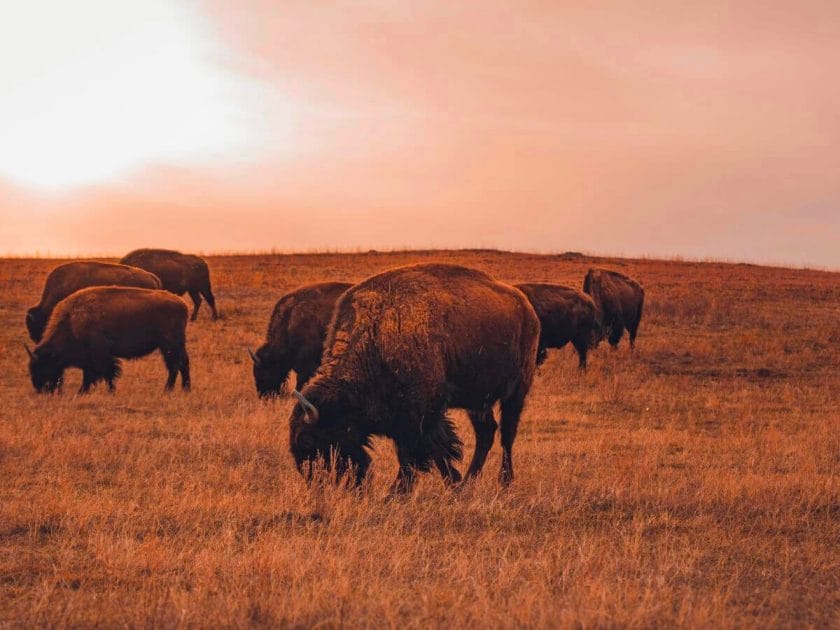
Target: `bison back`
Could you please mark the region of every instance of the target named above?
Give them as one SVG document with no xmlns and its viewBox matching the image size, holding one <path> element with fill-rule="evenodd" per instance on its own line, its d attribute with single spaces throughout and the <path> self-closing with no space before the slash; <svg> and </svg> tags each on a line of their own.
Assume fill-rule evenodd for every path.
<svg viewBox="0 0 840 630">
<path fill-rule="evenodd" d="M 327 354 L 322 363 L 323 372 L 337 377 L 363 380 L 383 377 L 404 384 L 406 390 L 426 398 L 444 394 L 452 406 L 477 408 L 509 394 L 512 389 L 524 381 L 529 384 L 533 376 L 539 331 L 537 315 L 527 299 L 519 290 L 495 281 L 483 272 L 453 265 L 422 264 L 394 269 L 375 276 L 348 290 L 338 303 L 325 347 Z"/>
<path fill-rule="evenodd" d="M 93 261 L 78 261 L 61 265 L 50 273 L 45 283 L 40 306 L 47 310 L 51 309 L 59 302 L 74 292 L 84 288 L 95 286 L 107 286 L 111 285 L 152 289 L 161 289 L 161 283 L 157 276 L 142 269 L 123 264 L 105 263 Z"/>
<path fill-rule="evenodd" d="M 144 355 L 158 347 L 165 346 L 174 347 L 184 343 L 189 308 L 183 300 L 165 291 L 123 287 L 93 287 L 76 292 L 58 304 L 50 320 L 43 344 L 49 344 L 61 347 L 97 347 L 105 345 L 114 356 L 128 358 Z"/>
</svg>

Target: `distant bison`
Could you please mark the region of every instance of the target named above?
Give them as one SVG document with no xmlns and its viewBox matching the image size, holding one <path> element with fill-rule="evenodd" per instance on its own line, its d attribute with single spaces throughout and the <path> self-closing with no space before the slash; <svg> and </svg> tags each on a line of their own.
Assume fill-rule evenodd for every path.
<svg viewBox="0 0 840 630">
<path fill-rule="evenodd" d="M 593 268 L 588 271 L 583 284 L 584 292 L 591 295 L 597 307 L 604 333 L 613 348 L 617 347 L 626 327 L 629 334 L 630 348 L 634 348 L 639 325 L 642 315 L 644 296 L 644 290 L 639 282 L 618 272 L 599 268 Z"/>
<path fill-rule="evenodd" d="M 183 300 L 164 291 L 110 286 L 88 288 L 77 291 L 57 305 L 49 321 L 43 341 L 32 351 L 27 350 L 30 356 L 29 369 L 33 385 L 38 392 L 52 392 L 61 388 L 64 370 L 70 366 L 83 369 L 83 381 L 79 393 L 84 393 L 100 380 L 105 380 L 110 390 L 114 390 L 114 380 L 120 374 L 119 359 L 142 357 L 160 348 L 169 373 L 165 388 L 172 389 L 180 371 L 183 389 L 188 390 L 190 385 L 189 361 L 185 345 L 185 332 L 189 308 Z"/>
<path fill-rule="evenodd" d="M 56 304 L 77 290 L 87 287 L 117 285 L 153 289 L 161 289 L 161 283 L 157 276 L 142 269 L 126 265 L 91 261 L 78 261 L 60 265 L 51 271 L 46 280 L 39 304 L 29 309 L 26 316 L 26 325 L 31 339 L 36 342 L 40 341 L 49 318 Z"/>
<path fill-rule="evenodd" d="M 579 367 L 583 370 L 586 366 L 588 350 L 596 345 L 600 338 L 600 327 L 597 320 L 595 303 L 589 295 L 575 289 L 557 284 L 539 283 L 528 283 L 516 285 L 529 299 L 539 318 L 541 326 L 539 346 L 537 357 L 537 366 L 545 361 L 548 348 L 562 348 L 570 341 L 579 355 Z"/>
<path fill-rule="evenodd" d="M 338 475 L 354 465 L 356 483 L 362 482 L 370 463 L 370 437 L 378 434 L 394 440 L 400 469 L 392 490 L 407 491 L 412 487 L 416 471 L 428 471 L 433 464 L 451 484 L 462 479 L 452 462 L 461 459 L 462 445 L 445 410 L 453 407 L 467 409 L 476 433 L 476 447 L 468 475 L 476 475 L 483 466 L 497 427 L 492 411 L 495 401 L 501 402 L 502 484 L 513 480 L 512 449 L 524 403 L 533 379 L 539 334 L 539 319 L 525 296 L 519 290 L 496 281 L 483 272 L 447 264 L 420 264 L 388 270 L 350 288 L 338 301 L 328 332 L 321 365 L 298 397 L 290 418 L 290 448 L 299 470 L 305 472 L 304 465 L 323 458 L 329 470 L 333 454 Z"/>
<path fill-rule="evenodd" d="M 327 282 L 304 286 L 284 295 L 275 305 L 269 324 L 265 343 L 254 352 L 249 351 L 253 364 L 253 372 L 257 391 L 262 398 L 279 393 L 291 369 L 296 371 L 296 389 L 301 389 L 311 377 L 320 363 L 327 328 L 337 300 L 352 285 L 348 283 Z"/>
<path fill-rule="evenodd" d="M 203 296 L 211 308 L 213 320 L 217 319 L 217 313 L 214 296 L 211 289 L 209 270 L 206 262 L 200 257 L 171 250 L 159 249 L 138 249 L 125 256 L 120 262 L 147 270 L 160 278 L 163 288 L 179 296 L 188 293 L 194 305 L 191 320 L 195 321 Z"/>
</svg>

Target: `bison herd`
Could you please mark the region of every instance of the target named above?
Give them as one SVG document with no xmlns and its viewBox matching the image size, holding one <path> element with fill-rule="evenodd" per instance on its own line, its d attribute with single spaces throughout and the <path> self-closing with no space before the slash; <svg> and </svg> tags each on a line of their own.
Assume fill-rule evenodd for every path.
<svg viewBox="0 0 840 630">
<path fill-rule="evenodd" d="M 418 471 L 437 470 L 448 484 L 463 480 L 455 464 L 462 456 L 463 445 L 447 412 L 453 408 L 465 409 L 475 432 L 475 448 L 466 478 L 480 474 L 498 428 L 503 451 L 499 481 L 507 485 L 514 477 L 512 450 L 521 414 L 536 371 L 550 349 L 572 344 L 585 370 L 588 351 L 605 338 L 616 348 L 626 328 L 633 348 L 642 312 L 645 291 L 636 280 L 607 269 L 589 269 L 581 290 L 550 283 L 505 284 L 480 271 L 456 265 L 428 263 L 389 269 L 357 284 L 333 282 L 308 285 L 282 296 L 272 311 L 265 343 L 250 353 L 257 394 L 264 398 L 281 394 L 290 372 L 296 372 L 295 403 L 289 423 L 289 446 L 299 471 L 309 480 L 317 460 L 336 478 L 362 483 L 371 461 L 369 450 L 372 436 L 388 437 L 395 445 L 400 468 L 392 489 L 396 492 L 410 491 Z M 26 313 L 26 326 L 36 347 L 28 350 L 31 381 L 37 392 L 60 391 L 65 370 L 71 366 L 83 370 L 81 394 L 101 380 L 113 391 L 121 359 L 139 358 L 160 349 L 167 369 L 166 389 L 173 388 L 179 374 L 184 391 L 190 388 L 189 359 L 185 344 L 187 319 L 195 320 L 203 297 L 217 318 L 207 262 L 198 257 L 169 250 L 141 249 L 126 255 L 119 264 L 74 261 L 57 267 L 48 275 L 40 302 Z M 194 305 L 192 315 L 180 296 L 188 292 Z M 500 411 L 498 424 L 493 409 L 498 402 Z"/>
</svg>

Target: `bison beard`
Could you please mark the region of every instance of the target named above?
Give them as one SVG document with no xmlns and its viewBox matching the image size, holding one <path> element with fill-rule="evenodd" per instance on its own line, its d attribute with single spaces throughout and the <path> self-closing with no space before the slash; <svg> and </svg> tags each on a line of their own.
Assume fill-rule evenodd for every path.
<svg viewBox="0 0 840 630">
<path fill-rule="evenodd" d="M 435 466 L 447 482 L 456 483 L 462 479 L 454 464 L 462 458 L 462 443 L 445 411 L 449 408 L 466 408 L 476 432 L 476 448 L 467 476 L 478 475 L 484 463 L 497 427 L 492 410 L 495 401 L 501 402 L 502 465 L 500 480 L 505 484 L 513 479 L 512 448 L 521 412 L 534 374 L 539 328 L 538 318 L 525 296 L 514 288 L 498 283 L 484 273 L 452 265 L 426 264 L 393 269 L 373 277 L 347 291 L 338 302 L 327 337 L 324 357 L 317 373 L 300 394 L 290 420 L 290 448 L 299 470 L 309 477 L 312 462 L 322 458 L 334 474 L 353 468 L 355 483 L 362 483 L 371 461 L 366 450 L 373 434 L 390 438 L 395 442 L 400 469 L 392 490 L 406 493 L 413 485 L 417 471 L 425 472 Z"/>
</svg>

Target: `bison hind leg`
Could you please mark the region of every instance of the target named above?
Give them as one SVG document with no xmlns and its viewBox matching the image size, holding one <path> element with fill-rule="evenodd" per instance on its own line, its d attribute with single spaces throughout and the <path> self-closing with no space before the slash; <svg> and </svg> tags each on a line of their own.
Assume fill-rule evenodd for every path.
<svg viewBox="0 0 840 630">
<path fill-rule="evenodd" d="M 168 373 L 165 387 L 166 391 L 173 390 L 179 371 L 182 379 L 182 385 L 185 390 L 189 389 L 190 385 L 189 364 L 188 357 L 184 348 L 162 348 L 161 350 Z"/>
<path fill-rule="evenodd" d="M 193 311 L 190 318 L 191 321 L 195 321 L 197 318 L 199 309 L 202 302 L 202 298 L 200 292 L 196 290 L 188 290 L 188 292 L 192 301 L 194 305 Z"/>
</svg>

